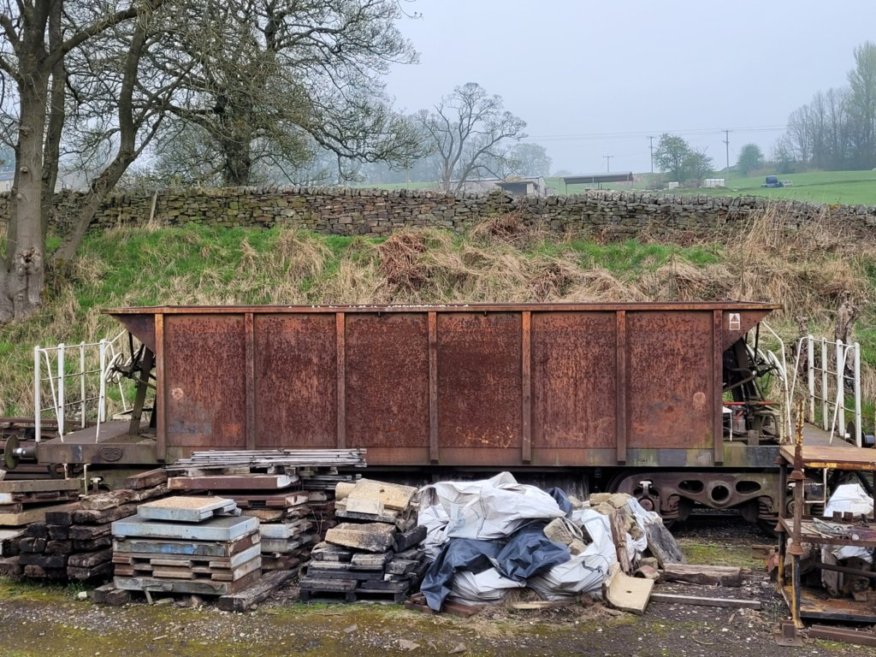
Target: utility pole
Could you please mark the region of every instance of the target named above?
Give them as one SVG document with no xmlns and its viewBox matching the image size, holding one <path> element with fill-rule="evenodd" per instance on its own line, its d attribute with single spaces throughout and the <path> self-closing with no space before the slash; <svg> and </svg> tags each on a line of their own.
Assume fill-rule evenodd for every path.
<svg viewBox="0 0 876 657">
<path fill-rule="evenodd" d="M 606 162 L 606 171 L 610 173 L 610 160 L 615 156 L 611 155 L 604 155 L 603 157 L 605 158 Z"/>
<path fill-rule="evenodd" d="M 649 141 L 650 159 L 650 171 L 652 175 L 654 172 L 654 153 L 653 155 L 654 149 L 653 144 L 654 136 L 648 136 Z"/>
<path fill-rule="evenodd" d="M 725 139 L 724 141 L 726 152 L 726 167 L 725 171 L 728 175 L 730 169 L 729 160 L 729 130 L 725 129 L 724 131 L 725 135 Z"/>
</svg>

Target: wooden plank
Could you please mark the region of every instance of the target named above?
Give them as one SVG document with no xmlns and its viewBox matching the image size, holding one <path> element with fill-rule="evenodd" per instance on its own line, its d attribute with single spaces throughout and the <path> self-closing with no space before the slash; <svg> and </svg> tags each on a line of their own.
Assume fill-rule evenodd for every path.
<svg viewBox="0 0 876 657">
<path fill-rule="evenodd" d="M 78 508 L 78 503 L 69 503 L 61 505 L 42 507 L 31 509 L 17 513 L 0 513 L 0 527 L 18 527 L 44 521 L 46 513 L 54 511 L 64 511 L 73 510 Z"/>
<path fill-rule="evenodd" d="M 719 598 L 662 593 L 654 593 L 651 597 L 653 601 L 681 604 L 735 608 L 746 608 L 758 610 L 761 608 L 761 602 L 756 600 L 733 598 Z"/>
<path fill-rule="evenodd" d="M 167 471 L 162 468 L 158 468 L 127 477 L 123 482 L 123 487 L 127 489 L 136 490 L 140 490 L 155 487 L 166 483 L 168 478 Z"/>
<path fill-rule="evenodd" d="M 109 537 L 111 533 L 111 524 L 105 524 L 103 525 L 75 525 L 70 527 L 69 535 L 72 540 L 81 541 L 89 541 L 103 537 Z"/>
<path fill-rule="evenodd" d="M 218 608 L 225 611 L 245 612 L 250 610 L 257 604 L 263 601 L 293 578 L 295 574 L 293 570 L 277 570 L 263 576 L 254 584 L 240 591 L 220 597 L 217 602 Z"/>
<path fill-rule="evenodd" d="M 67 570 L 67 578 L 82 581 L 107 578 L 113 575 L 113 565 L 109 562 L 104 562 L 93 566 L 85 567 L 72 566 L 68 565 Z"/>
<path fill-rule="evenodd" d="M 284 474 L 249 474 L 247 475 L 211 475 L 187 477 L 173 477 L 168 480 L 168 486 L 170 490 L 209 490 L 213 491 L 226 490 L 278 490 L 286 488 L 298 481 L 298 477 Z"/>
<path fill-rule="evenodd" d="M 293 539 L 308 531 L 314 526 L 312 522 L 300 520 L 293 523 L 273 524 L 266 524 L 262 523 L 259 528 L 260 535 L 266 539 Z"/>
<path fill-rule="evenodd" d="M 236 504 L 233 500 L 219 497 L 175 496 L 139 505 L 137 509 L 138 517 L 149 520 L 199 523 L 219 513 L 231 513 L 238 512 Z"/>
<path fill-rule="evenodd" d="M 145 520 L 141 518 L 134 517 L 112 523 L 112 531 L 115 538 L 146 538 L 169 539 L 204 541 L 233 541 L 250 533 L 257 532 L 259 523 L 258 519 L 249 517 L 220 517 L 211 519 L 199 524 L 176 524 L 165 522 Z"/>
<path fill-rule="evenodd" d="M 127 504 L 115 508 L 100 510 L 89 510 L 76 508 L 73 513 L 72 522 L 77 525 L 100 525 L 110 523 L 117 520 L 134 516 L 136 512 L 137 504 Z"/>
<path fill-rule="evenodd" d="M 256 557 L 230 570 L 212 570 L 211 579 L 215 581 L 236 581 L 255 572 L 260 574 L 261 564 L 261 557 L 260 554 Z"/>
<path fill-rule="evenodd" d="M 240 508 L 255 508 L 288 509 L 304 505 L 308 502 L 308 495 L 301 493 L 275 494 L 251 494 L 229 493 L 226 497 L 235 501 Z"/>
<path fill-rule="evenodd" d="M 0 557 L 8 557 L 18 555 L 18 544 L 24 533 L 22 529 L 0 529 Z"/>
<path fill-rule="evenodd" d="M 662 522 L 647 523 L 645 529 L 647 539 L 648 549 L 657 560 L 660 567 L 664 567 L 667 564 L 684 563 L 685 558 L 678 545 L 675 539 Z"/>
<path fill-rule="evenodd" d="M 738 567 L 694 565 L 688 564 L 676 564 L 670 563 L 663 566 L 662 578 L 669 581 L 683 582 L 706 585 L 717 585 L 731 587 L 738 587 L 742 585 L 742 571 Z"/>
<path fill-rule="evenodd" d="M 0 480 L 0 493 L 25 493 L 51 491 L 77 491 L 81 489 L 83 482 L 79 479 L 40 479 L 38 480 Z"/>
</svg>

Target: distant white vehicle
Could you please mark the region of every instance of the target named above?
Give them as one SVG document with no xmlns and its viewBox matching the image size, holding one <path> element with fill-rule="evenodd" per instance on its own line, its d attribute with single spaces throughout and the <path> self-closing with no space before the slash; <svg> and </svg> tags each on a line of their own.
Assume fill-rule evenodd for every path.
<svg viewBox="0 0 876 657">
<path fill-rule="evenodd" d="M 724 178 L 708 178 L 703 181 L 703 186 L 707 188 L 719 188 L 726 187 L 725 180 Z"/>
</svg>

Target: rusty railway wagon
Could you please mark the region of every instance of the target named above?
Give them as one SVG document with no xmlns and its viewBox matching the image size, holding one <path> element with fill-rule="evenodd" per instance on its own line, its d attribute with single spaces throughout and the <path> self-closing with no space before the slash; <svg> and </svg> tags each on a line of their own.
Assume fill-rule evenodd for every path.
<svg viewBox="0 0 876 657">
<path fill-rule="evenodd" d="M 669 520 L 684 518 L 695 504 L 718 509 L 738 508 L 748 519 L 772 522 L 776 515 L 778 430 L 774 412 L 758 391 L 757 376 L 765 369 L 745 340 L 759 334 L 759 322 L 777 306 L 759 303 L 709 303 L 545 304 L 413 306 L 271 306 L 126 308 L 107 311 L 144 345 L 132 369 L 138 385 L 132 421 L 110 423 L 98 440 L 86 430 L 36 445 L 37 460 L 48 463 L 137 464 L 171 462 L 196 450 L 364 447 L 370 469 L 403 475 L 509 469 L 535 477 L 559 477 L 587 488 L 630 491 Z M 154 387 L 154 404 L 146 395 Z"/>
</svg>

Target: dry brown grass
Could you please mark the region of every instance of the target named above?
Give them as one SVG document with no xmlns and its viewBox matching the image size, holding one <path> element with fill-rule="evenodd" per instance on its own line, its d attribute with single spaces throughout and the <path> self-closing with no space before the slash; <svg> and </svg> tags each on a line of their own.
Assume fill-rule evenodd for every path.
<svg viewBox="0 0 876 657">
<path fill-rule="evenodd" d="M 729 290 L 732 297 L 741 300 L 764 300 L 782 304 L 782 317 L 789 318 L 802 315 L 812 318 L 822 318 L 838 306 L 844 294 L 848 293 L 859 303 L 871 303 L 873 292 L 862 265 L 862 260 L 872 247 L 857 243 L 824 216 L 797 228 L 787 216 L 770 209 L 751 220 L 745 234 L 738 247 L 731 246 L 725 249 L 725 263 L 735 282 Z"/>
<path fill-rule="evenodd" d="M 608 257 L 601 251 L 527 227 L 518 215 L 504 215 L 474 225 L 464 237 L 437 228 L 399 230 L 382 244 L 362 237 L 334 246 L 324 238 L 292 229 L 279 230 L 266 249 L 264 237 L 246 232 L 239 242 L 206 238 L 203 233 L 181 231 L 177 252 L 168 252 L 166 235 L 156 230 L 138 249 L 153 271 L 98 299 L 101 308 L 142 304 L 142 286 L 150 287 L 149 298 L 163 304 L 424 304 L 441 303 L 685 301 L 735 299 L 774 302 L 783 306 L 770 320 L 788 340 L 797 335 L 795 316 L 805 315 L 813 331 L 829 333 L 838 302 L 847 291 L 863 309 L 874 299 L 865 265 L 876 263 L 876 248 L 856 242 L 823 218 L 797 228 L 791 219 L 772 210 L 752 219 L 741 237 L 715 247 L 720 262 L 698 265 L 683 256 L 694 252 L 676 248 L 667 260 L 664 250 L 626 263 L 624 255 Z M 34 344 L 51 344 L 75 339 L 95 340 L 119 330 L 114 320 L 93 310 L 83 311 L 78 302 L 84 294 L 95 297 L 101 281 L 120 266 L 111 253 L 101 257 L 93 254 L 71 263 L 62 282 L 51 287 L 46 306 L 34 319 L 1 330 L 0 341 L 17 345 L 13 357 L 0 358 L 0 416 L 9 408 L 29 409 L 30 384 L 27 353 Z M 127 227 L 106 231 L 105 240 L 122 243 L 137 233 Z M 180 253 L 187 254 L 211 265 L 179 267 Z M 865 372 L 867 395 L 876 396 L 876 371 Z"/>
</svg>

